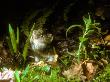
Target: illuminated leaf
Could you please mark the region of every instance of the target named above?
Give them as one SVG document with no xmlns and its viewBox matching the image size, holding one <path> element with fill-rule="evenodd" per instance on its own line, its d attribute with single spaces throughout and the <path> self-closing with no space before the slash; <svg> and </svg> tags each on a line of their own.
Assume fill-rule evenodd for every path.
<svg viewBox="0 0 110 82">
<path fill-rule="evenodd" d="M 22 73 L 21 80 L 28 74 L 29 70 L 29 64 Z"/>
<path fill-rule="evenodd" d="M 11 40 L 11 43 L 15 54 L 17 52 L 17 48 L 16 39 L 14 31 L 9 23 L 9 32 Z"/>
<path fill-rule="evenodd" d="M 88 40 L 88 38 L 79 37 L 80 42 L 83 42 Z"/>
<path fill-rule="evenodd" d="M 90 19 L 90 15 L 89 14 L 89 18 L 87 18 L 83 17 L 83 20 L 86 26 L 86 29 L 88 29 L 92 22 L 91 17 Z"/>
<path fill-rule="evenodd" d="M 21 82 L 20 79 L 19 72 L 16 70 L 14 74 L 14 76 L 16 80 L 16 82 Z"/>
</svg>

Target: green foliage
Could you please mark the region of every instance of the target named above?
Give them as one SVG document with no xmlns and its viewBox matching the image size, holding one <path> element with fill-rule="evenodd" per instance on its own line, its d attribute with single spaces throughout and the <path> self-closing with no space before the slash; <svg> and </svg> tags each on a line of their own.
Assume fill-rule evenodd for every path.
<svg viewBox="0 0 110 82">
<path fill-rule="evenodd" d="M 28 51 L 28 48 L 30 41 L 31 36 L 35 26 L 35 23 L 34 23 L 32 28 L 31 29 L 30 33 L 26 41 L 23 52 L 22 56 L 23 56 L 25 62 L 26 60 L 26 58 L 28 54 L 27 55 Z"/>
<path fill-rule="evenodd" d="M 40 67 L 40 66 L 35 68 L 36 71 L 40 71 L 49 72 L 50 70 L 50 66 L 46 65 L 47 66 Z"/>
<path fill-rule="evenodd" d="M 17 39 L 16 42 L 18 46 L 19 43 L 19 28 L 17 26 Z"/>
<path fill-rule="evenodd" d="M 26 58 L 28 54 L 28 48 L 30 40 L 30 38 L 34 29 L 35 25 L 34 23 L 33 26 L 34 27 L 32 27 L 29 35 L 24 46 L 24 49 L 22 55 L 21 53 L 18 48 L 19 42 L 19 29 L 17 27 L 17 32 L 16 36 L 18 37 L 15 37 L 15 33 L 13 29 L 9 23 L 9 32 L 11 41 L 11 45 L 9 42 L 8 45 L 9 43 L 9 48 L 11 48 L 10 51 L 11 49 L 12 54 L 18 55 L 18 51 L 20 54 L 21 55 L 23 56 L 24 60 L 25 63 L 26 59 Z M 11 47 L 11 46 L 12 46 L 13 47 Z M 13 53 L 13 52 L 14 52 L 15 53 Z"/>
<path fill-rule="evenodd" d="M 63 53 L 65 54 L 60 58 L 59 57 L 60 60 L 60 64 L 61 62 L 64 68 L 68 68 L 71 64 L 72 63 L 74 54 L 67 51 L 67 53 Z"/>
<path fill-rule="evenodd" d="M 37 66 L 31 67 L 28 65 L 25 69 L 20 75 L 18 70 L 16 70 L 14 76 L 15 74 L 15 78 L 16 82 L 67 82 L 67 80 L 65 78 L 60 76 L 59 74 L 60 72 L 60 68 L 58 67 L 52 68 L 48 65 L 40 67 L 41 66 Z"/>
<path fill-rule="evenodd" d="M 66 34 L 66 38 L 69 30 L 70 31 L 72 28 L 81 27 L 83 28 L 81 28 L 83 32 L 82 34 L 79 38 L 79 45 L 78 49 L 76 53 L 78 57 L 78 62 L 80 62 L 81 57 L 80 59 L 83 49 L 85 52 L 84 51 L 85 57 L 86 58 L 87 57 L 87 53 L 85 53 L 86 51 L 86 44 L 84 44 L 88 41 L 89 37 L 88 36 L 94 32 L 96 28 L 95 28 L 97 23 L 93 22 L 92 24 L 92 21 L 90 17 L 90 14 L 88 18 L 83 17 L 84 25 L 85 26 L 79 25 L 72 25 L 67 29 Z"/>
<path fill-rule="evenodd" d="M 52 69 L 51 68 L 50 74 L 45 74 L 48 72 L 44 73 L 44 71 L 39 71 L 34 69 L 34 71 L 39 77 L 37 80 L 37 82 L 66 82 L 65 78 L 64 78 L 58 75 L 60 74 L 58 74 L 60 71 L 59 67 L 57 67 Z M 36 66 L 35 68 L 37 68 Z"/>
<path fill-rule="evenodd" d="M 19 71 L 16 70 L 14 74 L 14 75 L 16 82 L 20 82 L 20 78 Z"/>
<path fill-rule="evenodd" d="M 85 30 L 88 31 L 86 30 L 90 29 L 90 25 L 92 24 L 92 19 L 91 21 L 90 14 L 88 18 L 83 17 L 83 20 L 85 24 Z"/>
<path fill-rule="evenodd" d="M 11 42 L 13 51 L 12 52 L 14 51 L 14 53 L 17 53 L 17 44 L 19 44 L 19 29 L 17 27 L 17 38 L 15 37 L 15 33 L 13 29 L 9 23 L 9 31 Z"/>
<path fill-rule="evenodd" d="M 21 80 L 23 80 L 23 78 L 28 74 L 30 67 L 29 69 L 29 64 L 22 73 Z"/>
<path fill-rule="evenodd" d="M 30 68 L 29 69 L 29 64 L 22 73 L 20 77 L 20 75 L 18 70 L 16 70 L 14 74 L 16 82 L 23 82 L 24 77 L 25 78 L 28 73 Z"/>
<path fill-rule="evenodd" d="M 93 82 L 109 82 L 110 80 L 110 64 L 108 64 L 104 69 L 104 70 L 100 72 L 102 73 L 100 73 L 96 76 L 97 77 L 93 79 Z"/>
</svg>

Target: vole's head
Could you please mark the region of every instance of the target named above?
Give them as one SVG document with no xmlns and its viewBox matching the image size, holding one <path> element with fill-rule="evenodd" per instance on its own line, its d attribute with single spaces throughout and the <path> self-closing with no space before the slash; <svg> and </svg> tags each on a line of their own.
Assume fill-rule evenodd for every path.
<svg viewBox="0 0 110 82">
<path fill-rule="evenodd" d="M 52 34 L 45 34 L 43 29 L 37 29 L 39 30 L 34 30 L 30 39 L 31 46 L 34 51 L 41 50 L 45 49 L 49 43 L 50 44 L 52 42 L 53 38 Z"/>
</svg>

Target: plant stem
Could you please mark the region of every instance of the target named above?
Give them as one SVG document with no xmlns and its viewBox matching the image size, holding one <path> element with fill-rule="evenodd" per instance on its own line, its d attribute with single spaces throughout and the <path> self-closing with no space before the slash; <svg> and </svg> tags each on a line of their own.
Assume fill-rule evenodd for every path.
<svg viewBox="0 0 110 82">
<path fill-rule="evenodd" d="M 80 59 L 81 49 L 84 41 L 80 41 L 78 51 L 77 53 L 78 57 L 78 63 L 80 63 Z M 87 29 L 84 33 L 82 38 L 84 39 L 87 34 L 87 30 L 88 31 Z"/>
<path fill-rule="evenodd" d="M 80 42 L 77 54 L 78 56 L 78 63 L 80 63 L 80 53 L 82 45 L 82 42 Z"/>
</svg>

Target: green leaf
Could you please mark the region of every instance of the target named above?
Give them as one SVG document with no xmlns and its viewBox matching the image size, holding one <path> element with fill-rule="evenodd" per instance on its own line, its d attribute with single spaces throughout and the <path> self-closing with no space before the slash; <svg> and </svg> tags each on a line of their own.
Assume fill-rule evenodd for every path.
<svg viewBox="0 0 110 82">
<path fill-rule="evenodd" d="M 43 67 L 42 70 L 42 71 L 49 72 L 50 70 L 50 66 L 47 65 Z"/>
<path fill-rule="evenodd" d="M 6 41 L 7 41 L 9 49 L 12 55 L 14 55 L 14 51 L 12 46 L 10 37 L 7 37 Z"/>
<path fill-rule="evenodd" d="M 90 16 L 89 14 L 89 18 L 87 18 L 83 17 L 83 20 L 86 26 L 86 29 L 89 29 L 90 24 L 91 26 L 92 21 L 90 17 Z"/>
<path fill-rule="evenodd" d="M 88 30 L 87 34 L 85 35 L 88 36 L 94 32 L 94 30 Z"/>
<path fill-rule="evenodd" d="M 16 39 L 14 31 L 9 23 L 9 32 L 11 40 L 11 43 L 15 54 L 17 52 L 17 48 Z"/>
<path fill-rule="evenodd" d="M 19 73 L 16 69 L 14 75 L 14 76 L 16 80 L 16 82 L 20 82 L 20 78 Z"/>
<path fill-rule="evenodd" d="M 23 79 L 27 74 L 28 73 L 30 68 L 29 69 L 29 64 L 24 71 L 22 73 L 21 80 L 23 80 Z"/>
<path fill-rule="evenodd" d="M 88 38 L 79 37 L 80 42 L 84 42 L 88 40 Z"/>
<path fill-rule="evenodd" d="M 70 30 L 70 29 L 78 27 L 81 27 L 81 25 L 71 25 L 66 31 L 66 38 L 67 36 L 67 35 Z"/>
<path fill-rule="evenodd" d="M 94 32 L 94 30 L 90 30 L 86 33 L 90 34 Z"/>
<path fill-rule="evenodd" d="M 35 23 L 34 23 L 32 28 L 31 29 L 30 33 L 27 40 L 26 41 L 23 52 L 22 57 L 23 55 L 24 61 L 25 63 L 28 51 L 28 46 L 30 42 L 30 39 L 35 26 Z"/>
<path fill-rule="evenodd" d="M 26 59 L 28 51 L 29 39 L 28 40 L 27 38 L 26 43 L 24 47 L 22 56 L 23 56 L 25 62 L 26 60 Z"/>
<path fill-rule="evenodd" d="M 92 46 L 93 49 L 100 49 L 100 46 L 98 46 L 94 44 Z"/>
<path fill-rule="evenodd" d="M 50 70 L 50 66 L 48 65 L 41 67 L 40 66 L 35 68 L 37 69 L 35 70 L 40 71 L 49 72 Z"/>
<path fill-rule="evenodd" d="M 17 38 L 16 43 L 19 44 L 19 28 L 17 26 Z"/>
<path fill-rule="evenodd" d="M 32 82 L 36 79 L 40 79 L 39 75 L 37 75 L 28 82 Z"/>
</svg>

